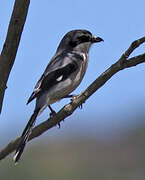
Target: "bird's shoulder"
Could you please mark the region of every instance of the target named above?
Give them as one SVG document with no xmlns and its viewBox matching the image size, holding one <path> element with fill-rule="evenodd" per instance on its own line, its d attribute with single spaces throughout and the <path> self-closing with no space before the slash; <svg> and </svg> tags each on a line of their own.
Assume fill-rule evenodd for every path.
<svg viewBox="0 0 145 180">
<path fill-rule="evenodd" d="M 59 69 L 64 67 L 69 64 L 74 62 L 79 63 L 77 62 L 82 61 L 86 58 L 86 54 L 85 53 L 81 53 L 73 51 L 64 51 L 60 53 L 57 53 L 51 60 L 47 66 L 44 72 L 45 77 L 48 73 L 49 73 L 59 68 Z"/>
</svg>

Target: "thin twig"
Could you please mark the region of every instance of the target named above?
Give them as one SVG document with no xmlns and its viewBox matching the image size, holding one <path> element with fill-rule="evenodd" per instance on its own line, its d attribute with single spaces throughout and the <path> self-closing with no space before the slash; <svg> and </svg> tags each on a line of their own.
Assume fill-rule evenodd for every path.
<svg viewBox="0 0 145 180">
<path fill-rule="evenodd" d="M 143 43 L 145 42 L 145 37 L 143 37 L 139 39 L 134 41 L 135 42 L 132 42 L 130 46 L 122 55 L 118 61 L 118 62 L 121 66 L 123 64 L 125 60 L 127 60 L 133 51 Z"/>
</svg>

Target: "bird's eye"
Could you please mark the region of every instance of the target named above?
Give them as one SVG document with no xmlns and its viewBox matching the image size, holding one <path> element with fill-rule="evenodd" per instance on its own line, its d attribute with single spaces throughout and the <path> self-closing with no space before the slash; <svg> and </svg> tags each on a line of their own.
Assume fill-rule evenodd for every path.
<svg viewBox="0 0 145 180">
<path fill-rule="evenodd" d="M 79 44 L 86 42 L 89 42 L 90 41 L 90 37 L 85 35 L 83 35 L 78 37 L 74 40 L 69 42 L 69 44 L 71 47 L 75 47 Z"/>
<path fill-rule="evenodd" d="M 90 41 L 90 37 L 85 35 L 83 35 L 79 37 L 79 41 L 82 42 L 89 42 Z"/>
</svg>

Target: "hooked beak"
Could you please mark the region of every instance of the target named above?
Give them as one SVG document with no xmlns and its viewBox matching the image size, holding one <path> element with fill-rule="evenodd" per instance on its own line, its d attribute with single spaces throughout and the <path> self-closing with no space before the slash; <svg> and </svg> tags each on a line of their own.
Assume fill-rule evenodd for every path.
<svg viewBox="0 0 145 180">
<path fill-rule="evenodd" d="M 104 41 L 102 38 L 98 37 L 92 36 L 92 42 L 94 43 Z"/>
</svg>

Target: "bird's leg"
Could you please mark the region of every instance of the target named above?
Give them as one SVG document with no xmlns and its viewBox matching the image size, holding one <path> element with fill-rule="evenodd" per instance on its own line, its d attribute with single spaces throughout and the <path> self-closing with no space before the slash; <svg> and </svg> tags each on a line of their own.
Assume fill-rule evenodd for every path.
<svg viewBox="0 0 145 180">
<path fill-rule="evenodd" d="M 67 95 L 62 98 L 74 98 L 72 97 L 76 95 L 74 95 Z"/>
<path fill-rule="evenodd" d="M 55 117 L 56 112 L 54 111 L 50 105 L 48 105 L 49 110 L 50 108 L 51 114 L 50 112 L 50 117 L 51 119 L 54 115 Z M 57 124 L 60 129 L 60 123 L 58 122 Z"/>
<path fill-rule="evenodd" d="M 50 115 L 50 117 L 53 117 L 56 113 L 49 104 L 48 106 L 51 112 Z"/>
</svg>

